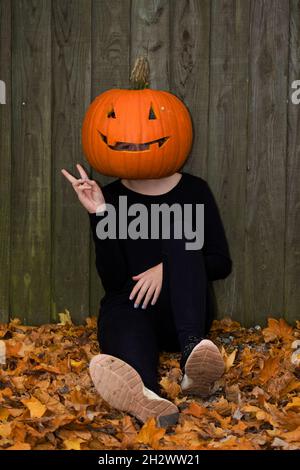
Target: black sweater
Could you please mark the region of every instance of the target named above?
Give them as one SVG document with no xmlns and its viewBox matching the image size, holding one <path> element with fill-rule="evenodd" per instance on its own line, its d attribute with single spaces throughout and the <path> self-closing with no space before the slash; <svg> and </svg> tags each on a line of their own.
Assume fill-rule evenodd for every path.
<svg viewBox="0 0 300 470">
<path fill-rule="evenodd" d="M 225 278 L 230 274 L 232 265 L 227 241 L 217 205 L 208 184 L 201 178 L 182 172 L 182 177 L 175 187 L 168 192 L 157 196 L 140 194 L 125 187 L 119 179 L 107 185 L 102 188 L 106 203 L 110 203 L 116 208 L 118 221 L 119 196 L 127 196 L 127 206 L 136 203 L 142 203 L 149 208 L 152 203 L 158 204 L 165 203 L 171 205 L 175 203 L 184 204 L 204 204 L 204 244 L 202 248 L 207 274 L 209 281 Z M 90 220 L 96 252 L 96 267 L 107 295 L 114 296 L 123 291 L 125 286 L 133 286 L 135 282 L 131 281 L 131 276 L 138 274 L 156 265 L 162 261 L 162 248 L 160 239 L 122 239 L 118 238 L 101 240 L 97 236 L 96 231 L 97 223 L 108 214 L 105 210 L 101 215 L 90 214 Z M 135 217 L 128 217 L 128 223 Z"/>
</svg>

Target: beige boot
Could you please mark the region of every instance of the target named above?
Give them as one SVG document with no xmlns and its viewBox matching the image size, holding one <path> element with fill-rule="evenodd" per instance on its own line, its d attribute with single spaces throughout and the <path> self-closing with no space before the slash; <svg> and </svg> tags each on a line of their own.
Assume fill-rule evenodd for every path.
<svg viewBox="0 0 300 470">
<path fill-rule="evenodd" d="M 204 339 L 194 347 L 185 364 L 185 373 L 181 383 L 181 388 L 183 392 L 193 394 L 205 398 L 209 395 L 214 384 L 223 374 L 225 369 L 224 362 L 217 346 L 211 340 Z"/>
<path fill-rule="evenodd" d="M 179 411 L 177 407 L 171 402 L 162 398 L 150 390 L 145 387 L 140 376 L 135 369 L 125 362 L 115 357 L 104 354 L 100 354 L 92 358 L 90 365 L 90 374 L 96 389 L 100 395 L 108 404 L 117 409 L 131 414 L 143 422 L 152 417 L 156 417 L 159 426 L 165 426 L 177 423 Z"/>
</svg>

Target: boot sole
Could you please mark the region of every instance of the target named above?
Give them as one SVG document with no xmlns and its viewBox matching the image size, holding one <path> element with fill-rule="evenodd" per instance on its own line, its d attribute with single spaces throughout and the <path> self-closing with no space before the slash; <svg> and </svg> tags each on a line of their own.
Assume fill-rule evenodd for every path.
<svg viewBox="0 0 300 470">
<path fill-rule="evenodd" d="M 191 385 L 183 389 L 183 391 L 205 398 L 209 395 L 216 380 L 220 379 L 224 372 L 225 368 L 224 362 L 217 346 L 211 340 L 202 340 L 192 351 L 185 365 L 185 375 L 192 380 Z"/>
<path fill-rule="evenodd" d="M 171 402 L 162 398 L 157 395 L 157 399 L 147 397 L 144 392 L 144 386 L 141 378 L 134 368 L 118 358 L 105 354 L 101 354 L 92 358 L 90 365 L 90 375 L 97 391 L 102 398 L 112 407 L 131 414 L 144 423 L 151 417 L 156 417 L 158 425 L 162 427 L 176 423 L 179 415 L 178 408 Z"/>
</svg>

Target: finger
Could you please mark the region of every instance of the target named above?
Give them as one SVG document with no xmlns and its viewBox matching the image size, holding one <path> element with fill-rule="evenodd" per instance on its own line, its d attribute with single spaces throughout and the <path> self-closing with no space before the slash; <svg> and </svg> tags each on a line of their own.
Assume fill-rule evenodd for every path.
<svg viewBox="0 0 300 470">
<path fill-rule="evenodd" d="M 72 184 L 76 182 L 77 180 L 76 178 L 72 176 L 69 172 L 64 169 L 61 170 L 62 173 Z"/>
<path fill-rule="evenodd" d="M 138 294 L 136 299 L 135 302 L 135 307 L 139 306 L 148 290 L 150 286 L 149 281 L 145 281 L 143 285 L 141 287 Z"/>
<path fill-rule="evenodd" d="M 131 292 L 131 293 L 129 297 L 130 300 L 134 300 L 133 299 L 136 295 L 142 285 L 145 281 L 146 280 L 142 279 L 138 281 L 135 285 Z"/>
<path fill-rule="evenodd" d="M 86 184 L 85 180 L 79 179 L 80 180 L 75 180 L 72 184 L 73 187 L 75 191 L 76 191 L 85 184 Z M 90 185 L 89 188 L 90 189 L 91 189 Z"/>
<path fill-rule="evenodd" d="M 152 298 L 151 305 L 155 305 L 156 301 L 157 302 L 159 295 L 160 295 L 161 287 L 157 287 L 154 293 L 153 300 Z"/>
<path fill-rule="evenodd" d="M 80 164 L 77 164 L 76 166 L 80 174 L 81 178 L 86 179 L 90 178 L 88 176 L 88 175 L 84 169 Z"/>
<path fill-rule="evenodd" d="M 78 190 L 80 191 L 85 190 L 91 190 L 91 187 L 87 184 L 83 183 L 85 184 L 81 184 L 78 186 Z"/>
<path fill-rule="evenodd" d="M 155 287 L 154 286 L 150 286 L 146 294 L 143 302 L 142 309 L 146 309 L 149 302 L 151 298 L 152 298 L 155 291 Z"/>
<path fill-rule="evenodd" d="M 143 272 L 137 275 L 133 276 L 132 275 L 132 279 L 137 280 L 141 278 L 147 271 L 146 271 L 144 272 Z"/>
</svg>

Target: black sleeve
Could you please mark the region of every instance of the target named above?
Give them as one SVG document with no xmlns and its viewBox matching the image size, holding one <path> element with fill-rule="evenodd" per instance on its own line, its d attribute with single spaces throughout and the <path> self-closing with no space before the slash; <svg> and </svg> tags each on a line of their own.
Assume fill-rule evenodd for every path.
<svg viewBox="0 0 300 470">
<path fill-rule="evenodd" d="M 90 224 L 95 245 L 96 263 L 96 267 L 104 288 L 106 292 L 115 292 L 121 290 L 127 281 L 128 277 L 128 271 L 125 259 L 121 249 L 119 240 L 108 238 L 102 239 L 97 236 L 97 225 L 101 219 L 107 216 L 107 211 L 105 211 L 100 214 L 89 214 Z"/>
<path fill-rule="evenodd" d="M 214 196 L 207 183 L 204 181 L 204 242 L 203 251 L 207 273 L 208 279 L 212 281 L 225 278 L 231 273 L 232 265 L 228 244 L 219 211 Z"/>
</svg>

